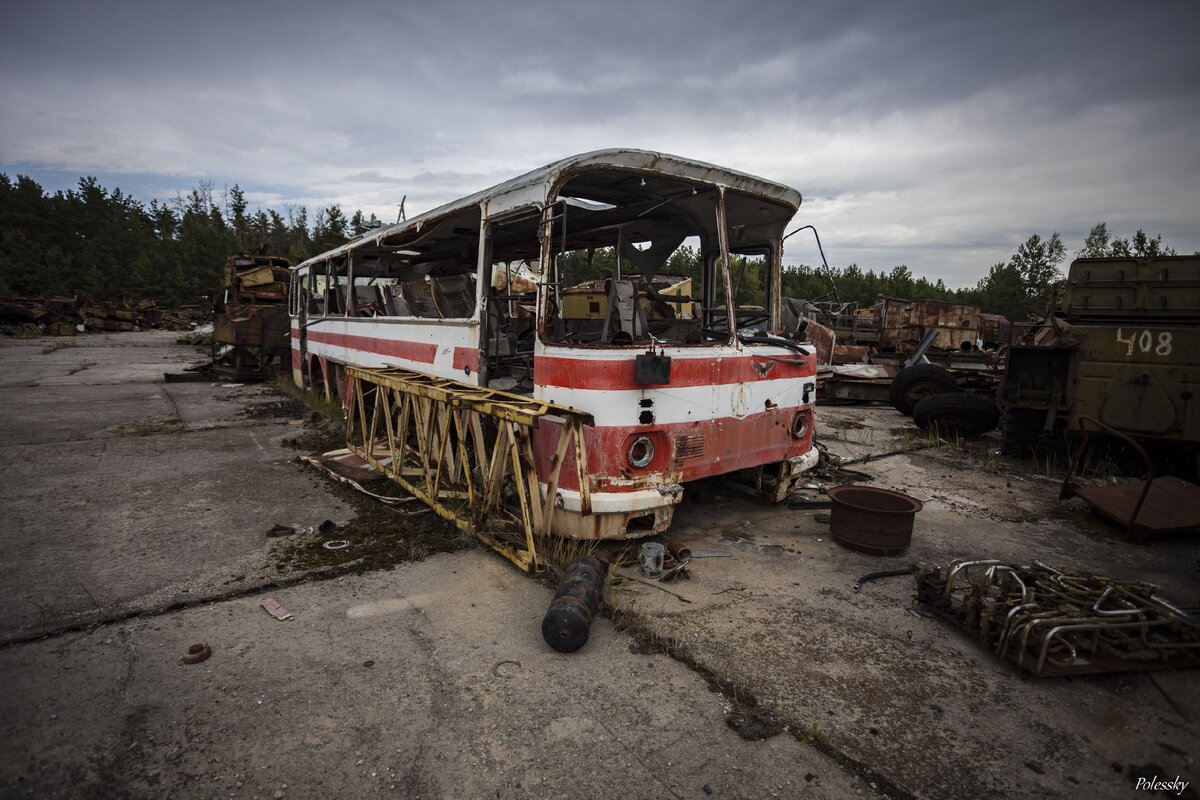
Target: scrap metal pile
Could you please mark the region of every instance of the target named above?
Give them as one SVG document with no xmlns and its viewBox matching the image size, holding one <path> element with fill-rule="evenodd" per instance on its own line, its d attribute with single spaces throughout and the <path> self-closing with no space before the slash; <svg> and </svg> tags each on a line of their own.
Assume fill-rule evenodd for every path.
<svg viewBox="0 0 1200 800">
<path fill-rule="evenodd" d="M 223 279 L 223 286 L 214 306 L 214 330 L 212 346 L 213 370 L 224 378 L 241 381 L 265 379 L 273 366 L 284 367 L 291 350 L 287 303 L 290 274 L 288 260 L 278 257 L 237 254 L 227 259 Z"/>
<path fill-rule="evenodd" d="M 918 563 L 915 575 L 917 601 L 982 640 L 997 653 L 1037 676 L 1053 676 L 1200 666 L 1200 615 L 1178 608 L 1156 594 L 1159 587 L 1143 582 L 1119 581 L 1099 575 L 1065 573 L 1037 561 L 1031 566 L 1012 566 L 996 560 L 955 560 L 943 567 Z"/>
<path fill-rule="evenodd" d="M 872 307 L 860 308 L 854 303 L 817 303 L 794 298 L 784 298 L 784 322 L 789 331 L 800 326 L 806 339 L 816 347 L 819 364 L 817 386 L 818 398 L 834 402 L 857 401 L 897 402 L 890 390 L 896 377 L 913 364 L 931 363 L 945 383 L 941 390 L 992 393 L 1003 371 L 1003 359 L 998 350 L 1011 339 L 1012 325 L 1002 316 L 982 313 L 978 306 L 931 300 L 914 301 L 880 296 Z M 912 409 L 896 406 L 908 415 Z"/>
<path fill-rule="evenodd" d="M 17 298 L 0 303 L 0 329 L 8 334 L 67 336 L 86 331 L 126 332 L 151 328 L 185 330 L 193 326 L 200 315 L 194 307 L 171 311 L 160 308 L 153 298 L 132 299 L 125 298 L 104 302 L 99 302 L 63 297 L 41 299 Z"/>
</svg>

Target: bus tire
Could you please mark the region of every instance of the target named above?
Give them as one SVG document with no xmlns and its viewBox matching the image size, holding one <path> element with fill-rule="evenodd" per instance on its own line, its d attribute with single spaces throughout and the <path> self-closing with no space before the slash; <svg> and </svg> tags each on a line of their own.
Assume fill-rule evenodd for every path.
<svg viewBox="0 0 1200 800">
<path fill-rule="evenodd" d="M 889 399 L 896 409 L 906 415 L 913 415 L 915 406 L 922 400 L 933 395 L 958 392 L 957 381 L 951 373 L 939 366 L 931 364 L 917 364 L 901 371 L 893 380 L 889 389 Z"/>
<path fill-rule="evenodd" d="M 994 430 L 999 423 L 1000 411 L 995 402 L 986 396 L 954 392 L 933 395 L 918 401 L 913 413 L 913 418 L 918 427 L 927 431 L 936 430 L 942 433 L 954 433 L 967 436 L 975 436 Z"/>
</svg>

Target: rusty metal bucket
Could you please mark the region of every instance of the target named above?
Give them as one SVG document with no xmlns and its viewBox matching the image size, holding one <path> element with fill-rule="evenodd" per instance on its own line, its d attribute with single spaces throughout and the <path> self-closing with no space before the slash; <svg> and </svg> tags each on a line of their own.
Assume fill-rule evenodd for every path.
<svg viewBox="0 0 1200 800">
<path fill-rule="evenodd" d="M 826 494 L 832 500 L 830 527 L 834 537 L 842 546 L 876 555 L 886 555 L 901 552 L 910 545 L 915 514 L 923 508 L 923 502 L 904 494 L 889 490 L 853 485 L 831 487 Z"/>
</svg>

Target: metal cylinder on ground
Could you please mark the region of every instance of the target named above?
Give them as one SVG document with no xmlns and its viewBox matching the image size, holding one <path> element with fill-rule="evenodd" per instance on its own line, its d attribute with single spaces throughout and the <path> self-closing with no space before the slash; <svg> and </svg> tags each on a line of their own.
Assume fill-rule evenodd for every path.
<svg viewBox="0 0 1200 800">
<path fill-rule="evenodd" d="M 671 540 L 666 543 L 667 550 L 675 560 L 681 563 L 685 563 L 691 559 L 691 550 L 678 540 Z"/>
<path fill-rule="evenodd" d="M 589 556 L 580 556 L 571 561 L 566 568 L 542 623 L 543 638 L 553 649 L 566 653 L 575 652 L 587 642 L 593 617 L 601 599 L 606 571 L 606 566 L 596 558 Z"/>
</svg>

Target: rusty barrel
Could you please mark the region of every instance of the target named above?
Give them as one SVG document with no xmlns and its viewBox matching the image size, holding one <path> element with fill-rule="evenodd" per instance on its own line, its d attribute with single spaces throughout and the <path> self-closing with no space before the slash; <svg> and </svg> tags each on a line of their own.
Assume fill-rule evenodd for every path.
<svg viewBox="0 0 1200 800">
<path fill-rule="evenodd" d="M 915 514 L 924 507 L 919 500 L 895 491 L 854 485 L 831 487 L 827 492 L 831 502 L 830 531 L 839 543 L 849 548 L 876 555 L 894 554 L 906 549 L 911 541 Z"/>
<path fill-rule="evenodd" d="M 595 557 L 581 556 L 570 561 L 542 622 L 543 639 L 554 649 L 566 653 L 574 652 L 582 647 L 588 640 L 592 619 L 601 599 L 606 571 L 605 565 Z"/>
</svg>

